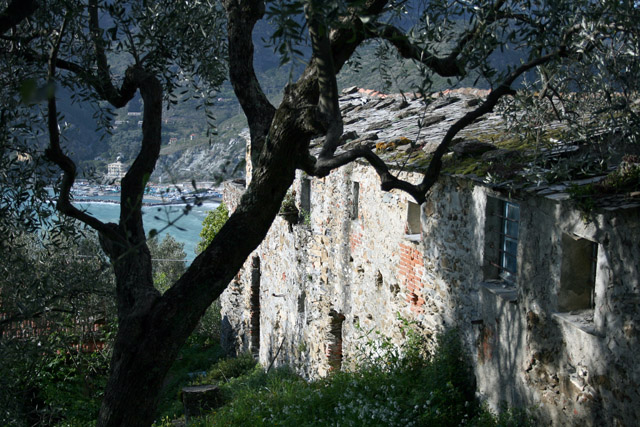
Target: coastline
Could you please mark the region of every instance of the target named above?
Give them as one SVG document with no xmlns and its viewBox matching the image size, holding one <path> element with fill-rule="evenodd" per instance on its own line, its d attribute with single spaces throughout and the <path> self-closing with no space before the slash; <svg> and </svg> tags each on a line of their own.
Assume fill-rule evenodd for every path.
<svg viewBox="0 0 640 427">
<path fill-rule="evenodd" d="M 199 241 L 203 221 L 209 212 L 215 209 L 218 203 L 211 199 L 206 199 L 200 204 L 194 206 L 192 202 L 188 209 L 184 202 L 179 201 L 171 202 L 166 199 L 164 203 L 160 200 L 150 204 L 145 203 L 141 208 L 144 222 L 145 233 L 155 229 L 158 233 L 158 239 L 162 240 L 165 235 L 170 235 L 178 242 L 184 244 L 185 260 L 188 265 L 195 257 L 195 249 Z M 120 216 L 120 203 L 116 200 L 101 200 L 97 197 L 87 198 L 87 197 L 74 199 L 73 203 L 78 208 L 85 211 L 90 215 L 105 223 L 118 223 Z"/>
<path fill-rule="evenodd" d="M 152 196 L 143 198 L 142 206 L 146 207 L 163 206 L 177 206 L 184 205 L 195 202 L 196 198 L 193 197 L 185 198 L 181 200 L 174 200 L 176 199 L 169 200 L 156 196 Z M 80 203 L 84 204 L 89 203 L 120 204 L 120 200 L 113 200 L 101 198 L 98 196 L 95 198 L 75 198 L 71 201 L 74 203 Z M 213 204 L 222 202 L 222 198 L 218 197 L 202 197 L 197 200 L 202 204 Z M 113 194 L 113 197 L 119 197 L 119 194 Z M 55 198 L 51 201 L 58 202 Z M 151 200 L 153 201 L 144 201 L 144 199 Z"/>
</svg>

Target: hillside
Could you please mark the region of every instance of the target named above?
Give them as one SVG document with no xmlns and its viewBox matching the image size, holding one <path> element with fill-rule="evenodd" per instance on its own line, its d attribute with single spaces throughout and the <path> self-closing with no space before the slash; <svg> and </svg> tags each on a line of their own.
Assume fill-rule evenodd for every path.
<svg viewBox="0 0 640 427">
<path fill-rule="evenodd" d="M 152 180 L 214 180 L 238 177 L 244 173 L 242 165 L 238 166 L 244 157 L 244 142 L 237 138 L 240 132 L 247 127 L 246 120 L 236 99 L 230 84 L 226 81 L 214 96 L 211 112 L 213 120 L 207 118 L 201 99 L 194 99 L 189 93 L 183 94 L 163 110 L 162 150 L 156 173 L 152 176 Z M 99 129 L 94 112 L 86 103 L 70 104 L 67 94 L 61 95 L 61 107 L 69 124 L 67 132 L 67 149 L 84 173 L 93 172 L 97 178 L 105 174 L 107 165 L 120 157 L 125 164 L 130 164 L 136 156 L 141 136 L 142 102 L 138 96 L 124 108 L 114 111 L 110 134 Z M 422 77 L 413 63 L 399 61 L 394 50 L 385 45 L 365 44 L 359 48 L 351 61 L 343 68 L 338 76 L 339 89 L 354 86 L 368 88 L 385 93 L 412 92 L 419 91 Z M 280 102 L 282 89 L 290 79 L 295 79 L 301 71 L 303 64 L 279 66 L 279 57 L 266 42 L 274 30 L 268 22 L 263 20 L 255 27 L 254 40 L 256 45 L 255 68 L 263 89 L 275 106 Z M 435 78 L 432 90 L 450 89 L 451 83 L 445 79 Z M 469 76 L 457 85 L 483 87 L 482 81 L 476 82 L 474 76 Z M 124 58 L 116 61 L 112 71 L 116 74 L 124 72 L 127 62 Z M 497 67 L 502 69 L 504 60 L 509 58 L 502 57 L 495 61 Z M 309 56 L 309 48 L 301 47 L 304 57 Z"/>
</svg>

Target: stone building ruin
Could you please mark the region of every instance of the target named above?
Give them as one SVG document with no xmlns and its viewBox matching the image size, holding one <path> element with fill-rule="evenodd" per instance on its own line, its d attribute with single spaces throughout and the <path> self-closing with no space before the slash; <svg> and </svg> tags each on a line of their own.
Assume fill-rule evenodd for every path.
<svg viewBox="0 0 640 427">
<path fill-rule="evenodd" d="M 285 218 L 277 218 L 267 236 L 221 298 L 225 329 L 222 343 L 233 353 L 252 351 L 264 366 L 290 364 L 307 378 L 323 376 L 335 369 L 345 369 L 354 363 L 363 330 L 378 330 L 398 344 L 403 340 L 398 316 L 416 322 L 428 340 L 447 328 L 458 328 L 472 363 L 480 396 L 496 409 L 502 401 L 514 406 L 537 407 L 541 418 L 556 425 L 635 425 L 640 417 L 639 327 L 640 195 L 636 193 L 608 197 L 587 219 L 567 194 L 568 181 L 545 186 L 495 181 L 455 170 L 444 173 L 421 207 L 402 191 L 381 192 L 377 174 L 365 163 L 355 163 L 334 171 L 324 179 L 309 179 L 299 172 L 294 187 L 301 219 L 291 227 Z M 404 178 L 417 181 L 430 146 L 434 146 L 452 120 L 459 117 L 483 95 L 481 91 L 464 90 L 440 96 L 425 111 L 421 99 L 377 95 L 353 89 L 346 91 L 340 101 L 348 143 L 371 143 L 390 165 L 395 162 Z M 488 138 L 502 123 L 496 113 L 464 130 L 458 150 L 470 150 L 479 161 L 503 163 L 514 153 L 499 147 L 481 155 Z M 232 182 L 226 184 L 225 201 L 232 211 L 244 187 Z"/>
</svg>

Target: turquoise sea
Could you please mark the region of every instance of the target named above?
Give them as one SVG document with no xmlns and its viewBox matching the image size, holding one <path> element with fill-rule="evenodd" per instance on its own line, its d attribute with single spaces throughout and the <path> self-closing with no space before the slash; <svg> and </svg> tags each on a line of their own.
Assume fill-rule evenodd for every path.
<svg viewBox="0 0 640 427">
<path fill-rule="evenodd" d="M 202 205 L 193 207 L 188 214 L 184 214 L 184 205 L 174 205 L 152 206 L 143 207 L 143 219 L 146 233 L 153 229 L 158 230 L 160 239 L 164 238 L 165 234 L 169 234 L 178 241 L 184 243 L 185 247 L 186 258 L 190 263 L 195 257 L 195 247 L 200 239 L 199 234 L 202 227 L 202 222 L 206 216 L 208 211 L 215 209 L 219 203 L 215 202 L 209 202 Z M 82 209 L 86 209 L 89 213 L 104 222 L 118 222 L 119 214 L 119 205 L 114 203 L 96 202 L 84 203 L 77 203 Z M 175 220 L 175 224 L 168 227 L 169 222 Z"/>
</svg>

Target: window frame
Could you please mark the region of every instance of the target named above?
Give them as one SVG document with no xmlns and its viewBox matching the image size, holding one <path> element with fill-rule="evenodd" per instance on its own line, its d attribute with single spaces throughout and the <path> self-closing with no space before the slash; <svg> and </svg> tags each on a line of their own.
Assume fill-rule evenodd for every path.
<svg viewBox="0 0 640 427">
<path fill-rule="evenodd" d="M 519 261 L 518 257 L 521 222 L 521 206 L 518 201 L 488 194 L 486 199 L 484 235 L 483 281 L 498 281 L 512 285 L 516 284 Z M 517 208 L 516 215 L 509 215 L 512 207 Z M 513 228 L 517 231 L 515 237 L 508 231 Z M 516 223 L 517 227 L 509 227 L 506 223 Z M 506 263 L 509 259 L 512 263 Z"/>
<path fill-rule="evenodd" d="M 518 261 L 518 251 L 520 218 L 520 206 L 516 202 L 505 200 L 500 200 L 500 213 L 497 215 L 500 220 L 498 260 L 499 277 L 510 282 L 515 282 L 517 277 Z M 515 224 L 515 235 L 509 226 Z M 510 214 L 515 211 L 515 215 Z"/>
</svg>

